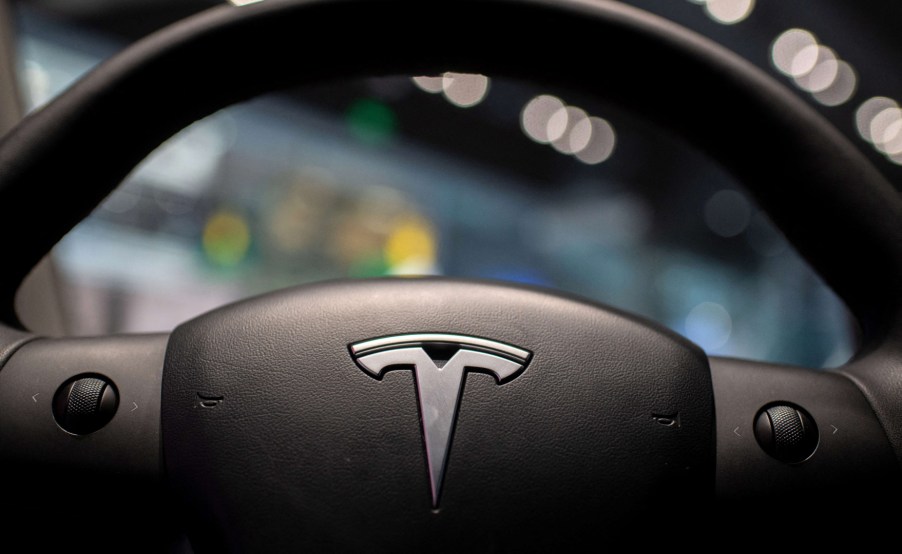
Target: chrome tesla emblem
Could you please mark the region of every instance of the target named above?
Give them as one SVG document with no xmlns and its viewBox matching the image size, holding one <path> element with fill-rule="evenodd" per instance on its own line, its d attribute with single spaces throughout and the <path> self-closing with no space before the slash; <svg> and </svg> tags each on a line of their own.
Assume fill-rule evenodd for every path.
<svg viewBox="0 0 902 554">
<path fill-rule="evenodd" d="M 408 334 L 367 340 L 350 345 L 351 356 L 367 374 L 380 380 L 385 372 L 394 369 L 413 369 L 414 373 L 430 478 L 433 505 L 437 507 L 450 443 L 454 429 L 464 376 L 467 369 L 490 373 L 501 384 L 517 376 L 526 366 L 531 356 L 528 350 L 486 339 L 454 334 Z"/>
</svg>

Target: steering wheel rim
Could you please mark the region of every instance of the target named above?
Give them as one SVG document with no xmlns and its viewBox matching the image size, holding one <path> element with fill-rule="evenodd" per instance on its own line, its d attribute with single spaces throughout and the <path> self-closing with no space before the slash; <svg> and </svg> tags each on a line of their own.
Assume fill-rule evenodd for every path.
<svg viewBox="0 0 902 554">
<path fill-rule="evenodd" d="M 219 7 L 149 37 L 98 68 L 49 105 L 33 114 L 0 142 L 0 190 L 3 236 L 27 236 L 31 239 L 10 245 L 9 266 L 0 276 L 3 322 L 16 328 L 12 299 L 22 277 L 54 243 L 104 197 L 154 147 L 183 126 L 220 107 L 287 84 L 366 73 L 427 73 L 446 68 L 518 76 L 540 75 L 596 92 L 632 107 L 642 107 L 652 117 L 682 132 L 737 174 L 784 233 L 849 306 L 862 326 L 864 342 L 857 359 L 829 377 L 833 386 L 849 391 L 847 375 L 869 399 L 854 406 L 857 412 L 875 411 L 880 424 L 863 423 L 870 415 L 861 413 L 862 432 L 880 461 L 880 475 L 893 474 L 885 468 L 886 436 L 902 462 L 902 404 L 895 399 L 901 380 L 898 360 L 902 339 L 902 205 L 897 192 L 852 144 L 798 97 L 738 56 L 676 25 L 630 7 L 607 1 L 547 0 L 420 3 L 400 0 L 360 1 L 272 1 L 241 8 Z M 370 39 L 369 47 L 346 53 L 340 48 L 322 50 L 318 62 L 302 75 L 287 75 L 295 50 L 317 46 L 321 28 L 345 29 L 349 35 Z M 715 398 L 735 396 L 741 363 L 725 362 L 714 378 Z M 616 52 L 627 43 L 631 55 L 604 59 L 611 78 L 602 82 L 584 70 L 596 51 Z M 730 123 L 704 112 L 704 108 L 726 96 L 745 106 Z M 742 458 L 722 441 L 721 421 L 732 421 L 729 408 L 718 402 L 718 462 Z M 517 38 L 486 50 L 496 27 L 510 22 L 514 12 Z M 778 370 L 773 378 L 790 389 L 809 387 L 814 377 Z M 442 29 L 467 28 L 472 40 L 455 46 L 434 39 Z M 16 362 L 15 350 L 30 339 L 6 329 L 9 363 Z M 89 178 L 87 188 L 59 186 L 73 169 Z M 750 130 L 733 142 L 719 139 L 735 124 Z M 61 202 L 49 208 L 43 200 L 53 186 Z M 430 22 L 421 26 L 405 26 L 404 18 Z M 542 31 L 552 38 L 543 42 L 534 39 Z M 12 442 L 31 440 L 21 431 Z M 0 387 L 16 387 L 8 378 Z M 742 455 L 755 445 L 746 442 Z M 661 81 L 670 86 L 661 94 Z"/>
</svg>

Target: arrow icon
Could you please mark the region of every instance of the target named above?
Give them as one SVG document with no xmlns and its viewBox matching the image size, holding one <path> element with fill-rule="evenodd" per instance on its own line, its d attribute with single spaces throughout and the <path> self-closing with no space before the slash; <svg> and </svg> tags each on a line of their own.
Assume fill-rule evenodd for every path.
<svg viewBox="0 0 902 554">
<path fill-rule="evenodd" d="M 138 406 L 136 402 L 133 402 L 133 406 L 135 406 L 129 411 L 132 412 L 138 409 Z"/>
<path fill-rule="evenodd" d="M 32 396 L 33 401 L 36 403 L 37 403 L 37 399 L 35 398 L 41 393 L 36 393 L 36 394 Z"/>
<path fill-rule="evenodd" d="M 838 431 L 839 429 L 835 426 L 831 424 L 831 426 L 833 429 L 833 430 L 832 434 L 835 435 Z"/>
<path fill-rule="evenodd" d="M 738 426 L 734 428 L 733 432 L 736 436 L 741 438 L 743 436 L 738 432 L 740 427 Z"/>
</svg>

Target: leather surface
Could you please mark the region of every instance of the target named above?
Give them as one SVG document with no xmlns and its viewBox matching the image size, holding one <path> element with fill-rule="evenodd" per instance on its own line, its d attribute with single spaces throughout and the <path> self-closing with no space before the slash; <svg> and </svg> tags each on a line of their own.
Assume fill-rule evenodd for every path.
<svg viewBox="0 0 902 554">
<path fill-rule="evenodd" d="M 256 552 L 297 551 L 533 551 L 576 544 L 601 532 L 610 540 L 655 517 L 683 527 L 713 502 L 714 441 L 712 392 L 706 357 L 698 348 L 673 334 L 600 307 L 533 290 L 500 285 L 432 279 L 335 282 L 279 292 L 217 310 L 181 326 L 172 335 L 163 379 L 163 432 L 168 479 L 193 513 L 198 549 Z M 467 373 L 439 507 L 433 511 L 412 371 L 391 371 L 379 382 L 355 365 L 347 349 L 351 343 L 380 336 L 415 332 L 460 333 L 510 343 L 534 352 L 528 368 L 515 379 L 499 386 L 490 375 Z M 199 396 L 223 398 L 215 408 L 198 407 Z M 653 416 L 672 415 L 679 425 L 667 427 Z"/>
<path fill-rule="evenodd" d="M 867 397 L 895 450 L 899 468 L 902 469 L 902 337 L 894 337 L 883 344 L 881 348 L 868 354 L 840 369 L 841 373 L 852 380 Z"/>
<path fill-rule="evenodd" d="M 829 372 L 758 362 L 712 357 L 710 363 L 715 394 L 717 438 L 717 496 L 723 511 L 736 521 L 753 517 L 776 503 L 806 499 L 810 506 L 817 505 L 819 510 L 795 510 L 795 519 L 816 525 L 825 513 L 842 514 L 845 521 L 851 517 L 848 506 L 857 506 L 858 515 L 871 520 L 902 492 L 902 479 L 894 453 L 878 420 L 863 394 L 844 376 Z M 772 457 L 759 445 L 754 432 L 756 417 L 763 408 L 777 402 L 800 406 L 812 417 L 818 429 L 818 445 L 810 459 L 800 464 L 787 464 Z"/>
<path fill-rule="evenodd" d="M 93 471 L 150 480 L 161 477 L 160 394 L 164 356 L 167 343 L 167 335 L 121 335 L 123 336 L 34 340 L 21 347 L 6 363 L 0 373 L 0 464 L 12 463 L 22 467 L 42 468 L 61 473 L 60 469 Z M 76 437 L 62 430 L 53 414 L 53 400 L 60 387 L 77 376 L 100 375 L 114 384 L 120 399 L 115 417 L 98 432 Z"/>
<path fill-rule="evenodd" d="M 37 336 L 0 325 L 0 369 L 4 366 L 9 358 L 23 345 L 37 338 Z"/>
</svg>

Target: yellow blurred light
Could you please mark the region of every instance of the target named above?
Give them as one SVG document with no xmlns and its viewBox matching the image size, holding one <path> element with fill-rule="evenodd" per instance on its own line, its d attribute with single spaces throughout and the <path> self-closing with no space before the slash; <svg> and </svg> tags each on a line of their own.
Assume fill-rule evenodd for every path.
<svg viewBox="0 0 902 554">
<path fill-rule="evenodd" d="M 384 249 L 384 258 L 388 265 L 393 268 L 415 265 L 421 267 L 429 267 L 434 266 L 436 261 L 437 243 L 435 233 L 429 222 L 420 217 L 410 217 L 400 220 L 392 230 L 387 238 Z"/>
<path fill-rule="evenodd" d="M 204 227 L 202 241 L 204 252 L 209 261 L 217 265 L 229 267 L 239 264 L 246 256 L 249 250 L 251 239 L 249 227 L 245 219 L 239 214 L 228 211 L 220 211 L 210 217 Z"/>
</svg>

